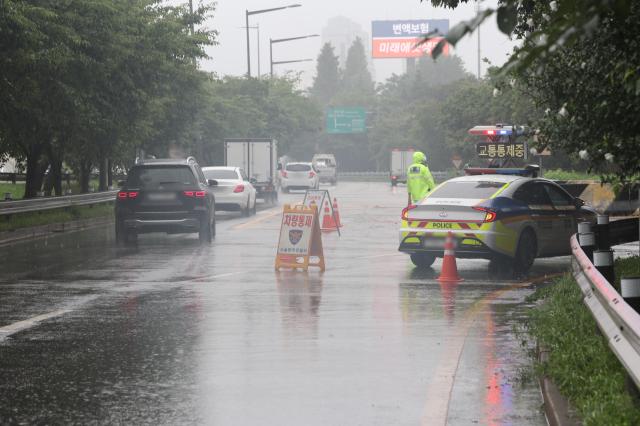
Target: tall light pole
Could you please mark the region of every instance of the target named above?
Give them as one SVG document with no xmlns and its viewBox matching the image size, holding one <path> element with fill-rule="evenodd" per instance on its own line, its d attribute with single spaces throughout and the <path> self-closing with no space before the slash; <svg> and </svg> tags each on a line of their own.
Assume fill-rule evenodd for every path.
<svg viewBox="0 0 640 426">
<path fill-rule="evenodd" d="M 253 11 L 245 10 L 245 20 L 247 48 L 247 77 L 251 77 L 250 51 L 249 28 L 249 16 L 259 14 L 271 12 L 285 9 L 290 8 L 300 7 L 302 4 L 292 4 L 285 6 L 279 7 L 266 9 L 256 10 Z"/>
<path fill-rule="evenodd" d="M 273 44 L 287 42 L 291 41 L 304 39 L 308 38 L 319 37 L 319 34 L 311 34 L 309 35 L 278 39 L 270 39 L 270 73 L 271 79 L 273 76 L 273 65 L 292 63 L 301 62 L 305 62 L 312 61 L 312 59 L 308 59 L 287 61 L 281 61 L 273 62 Z"/>
<path fill-rule="evenodd" d="M 259 24 L 256 24 L 256 26 L 251 26 L 248 28 L 252 29 L 256 29 L 257 31 L 257 35 L 256 39 L 257 45 L 257 64 L 258 78 L 260 79 L 261 75 L 260 58 L 260 37 Z M 245 27 L 244 27 L 240 27 L 238 28 L 245 29 Z"/>
<path fill-rule="evenodd" d="M 478 59 L 477 68 L 477 78 L 480 79 L 481 77 L 481 44 L 480 29 L 480 25 L 478 25 L 477 30 L 477 36 L 478 34 L 477 43 L 477 61 Z M 476 0 L 476 11 L 477 15 L 479 15 L 481 10 L 480 7 L 480 0 Z"/>
</svg>

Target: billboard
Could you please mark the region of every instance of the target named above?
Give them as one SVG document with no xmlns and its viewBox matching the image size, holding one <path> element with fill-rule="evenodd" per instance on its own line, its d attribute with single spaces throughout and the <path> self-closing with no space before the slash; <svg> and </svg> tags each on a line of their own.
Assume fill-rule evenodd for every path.
<svg viewBox="0 0 640 426">
<path fill-rule="evenodd" d="M 446 19 L 441 19 L 433 20 L 424 19 L 420 20 L 416 20 L 372 21 L 372 58 L 414 58 L 429 55 L 438 42 L 444 38 L 436 37 L 423 44 L 415 46 L 421 41 L 422 37 L 430 33 L 436 32 L 440 34 L 446 34 L 449 29 L 449 21 Z M 449 51 L 449 47 L 447 44 L 443 50 L 443 55 L 448 55 Z"/>
</svg>

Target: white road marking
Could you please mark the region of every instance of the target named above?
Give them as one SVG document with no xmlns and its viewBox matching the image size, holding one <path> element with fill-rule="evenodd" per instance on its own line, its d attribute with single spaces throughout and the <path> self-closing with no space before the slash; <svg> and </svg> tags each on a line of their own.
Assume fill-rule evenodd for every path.
<svg viewBox="0 0 640 426">
<path fill-rule="evenodd" d="M 4 340 L 9 336 L 18 332 L 32 328 L 36 326 L 40 323 L 44 321 L 64 315 L 74 310 L 73 308 L 67 308 L 43 314 L 24 320 L 16 322 L 0 328 L 0 343 Z"/>
</svg>

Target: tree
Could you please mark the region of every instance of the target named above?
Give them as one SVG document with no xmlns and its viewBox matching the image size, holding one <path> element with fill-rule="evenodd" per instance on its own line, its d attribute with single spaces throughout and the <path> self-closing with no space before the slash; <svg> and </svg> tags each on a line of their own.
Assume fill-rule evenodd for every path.
<svg viewBox="0 0 640 426">
<path fill-rule="evenodd" d="M 581 155 L 591 161 L 591 168 L 608 178 L 616 178 L 623 181 L 637 176 L 640 171 L 638 148 L 638 122 L 632 118 L 637 117 L 640 107 L 640 39 L 638 22 L 640 6 L 632 0 L 556 0 L 548 2 L 504 0 L 497 9 L 487 9 L 470 21 L 463 22 L 451 29 L 445 40 L 455 45 L 462 37 L 473 32 L 484 19 L 495 14 L 499 28 L 506 34 L 513 34 L 523 41 L 500 71 L 504 75 L 508 75 L 522 82 L 528 93 L 534 100 L 538 109 L 547 111 L 547 115 L 533 124 L 540 127 L 540 139 L 550 147 Z M 460 3 L 469 0 L 430 0 L 434 6 L 456 7 Z"/>
<path fill-rule="evenodd" d="M 325 43 L 322 48 L 317 60 L 316 75 L 312 86 L 309 91 L 312 97 L 316 99 L 322 107 L 327 107 L 338 92 L 340 80 L 339 65 L 338 57 L 335 55 L 334 50 L 330 43 Z"/>
<path fill-rule="evenodd" d="M 340 82 L 340 91 L 335 100 L 337 104 L 345 105 L 347 102 L 351 105 L 365 106 L 372 105 L 375 101 L 375 92 L 373 80 L 369 71 L 363 42 L 360 38 L 356 38 L 349 49 L 345 65 Z"/>
</svg>

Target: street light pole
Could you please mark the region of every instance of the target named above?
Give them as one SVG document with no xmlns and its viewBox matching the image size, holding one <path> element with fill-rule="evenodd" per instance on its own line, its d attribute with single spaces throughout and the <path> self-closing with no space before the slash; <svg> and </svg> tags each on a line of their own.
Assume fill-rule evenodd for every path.
<svg viewBox="0 0 640 426">
<path fill-rule="evenodd" d="M 278 39 L 270 39 L 270 75 L 273 79 L 273 65 L 290 63 L 311 61 L 312 59 L 297 60 L 289 61 L 283 61 L 273 62 L 273 44 L 287 42 L 291 41 L 304 39 L 308 38 L 319 37 L 319 34 L 312 34 L 308 35 Z"/>
<path fill-rule="evenodd" d="M 301 7 L 301 4 L 292 4 L 290 5 L 266 9 L 250 11 L 245 9 L 245 23 L 246 31 L 247 53 L 247 78 L 251 77 L 250 49 L 249 30 L 249 16 L 252 15 L 266 13 L 285 9 L 290 8 Z"/>
<path fill-rule="evenodd" d="M 245 24 L 246 29 L 247 57 L 247 78 L 251 77 L 251 70 L 250 51 L 249 30 L 249 11 L 245 9 L 246 26 Z"/>
</svg>

